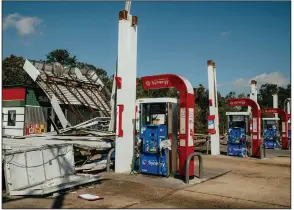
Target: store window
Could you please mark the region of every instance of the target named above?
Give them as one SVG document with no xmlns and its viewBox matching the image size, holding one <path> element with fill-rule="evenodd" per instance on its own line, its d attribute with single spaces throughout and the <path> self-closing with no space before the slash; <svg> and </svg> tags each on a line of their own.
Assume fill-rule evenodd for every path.
<svg viewBox="0 0 294 210">
<path fill-rule="evenodd" d="M 15 126 L 16 122 L 16 110 L 9 110 L 8 113 L 8 126 Z"/>
</svg>

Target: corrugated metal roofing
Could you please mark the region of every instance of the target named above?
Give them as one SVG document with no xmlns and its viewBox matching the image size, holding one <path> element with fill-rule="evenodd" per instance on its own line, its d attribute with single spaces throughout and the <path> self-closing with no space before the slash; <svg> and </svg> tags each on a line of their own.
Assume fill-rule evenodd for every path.
<svg viewBox="0 0 294 210">
<path fill-rule="evenodd" d="M 105 115 L 110 117 L 110 112 L 111 110 L 109 102 L 103 92 L 110 93 L 107 89 L 96 73 L 92 70 L 80 70 L 82 74 L 78 72 L 78 76 L 76 73 L 79 69 L 65 67 L 63 68 L 55 68 L 54 64 L 49 64 L 42 62 L 31 62 L 40 72 L 37 82 L 41 88 L 45 91 L 47 96 L 51 99 L 54 93 L 57 97 L 59 104 L 63 104 L 82 105 L 91 107 L 91 108 L 100 110 L 107 114 Z M 58 82 L 59 79 L 62 83 Z"/>
</svg>

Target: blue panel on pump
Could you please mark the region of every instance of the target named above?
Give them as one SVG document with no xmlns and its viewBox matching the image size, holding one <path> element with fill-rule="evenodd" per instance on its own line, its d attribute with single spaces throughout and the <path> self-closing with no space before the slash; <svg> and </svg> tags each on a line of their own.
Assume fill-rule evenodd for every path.
<svg viewBox="0 0 294 210">
<path fill-rule="evenodd" d="M 264 140 L 265 148 L 269 149 L 273 149 L 278 148 L 277 135 L 277 130 L 275 126 L 273 126 L 267 129 L 264 129 Z"/>
<path fill-rule="evenodd" d="M 141 173 L 158 175 L 165 176 L 167 175 L 168 169 L 167 153 L 166 154 L 162 156 L 158 155 L 142 154 L 141 153 L 140 160 L 140 171 Z"/>
<path fill-rule="evenodd" d="M 227 155 L 232 156 L 246 156 L 246 141 L 245 128 L 239 127 L 233 127 L 228 129 L 228 138 L 227 151 Z"/>
<path fill-rule="evenodd" d="M 142 144 L 142 151 L 140 155 L 140 172 L 143 173 L 150 174 L 154 174 L 166 176 L 168 175 L 168 160 L 169 156 L 168 149 L 160 149 L 160 145 L 161 141 L 166 140 L 168 139 L 167 134 L 167 129 L 166 125 L 148 125 L 141 128 L 144 130 L 141 135 L 143 140 Z"/>
</svg>

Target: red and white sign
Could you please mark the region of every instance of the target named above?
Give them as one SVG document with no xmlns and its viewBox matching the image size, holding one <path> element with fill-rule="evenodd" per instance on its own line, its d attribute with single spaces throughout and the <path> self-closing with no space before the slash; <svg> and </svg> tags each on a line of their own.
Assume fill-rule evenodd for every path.
<svg viewBox="0 0 294 210">
<path fill-rule="evenodd" d="M 267 109 L 265 109 L 264 112 L 267 113 L 278 113 L 278 111 L 277 110 L 273 108 L 274 109 L 269 108 Z"/>
<path fill-rule="evenodd" d="M 229 105 L 234 106 L 246 106 L 247 104 L 246 100 L 231 100 L 233 101 L 229 101 Z"/>
<path fill-rule="evenodd" d="M 144 88 L 145 89 L 152 89 L 163 88 L 167 88 L 172 87 L 172 85 L 169 79 L 170 78 L 165 77 L 161 78 L 150 76 L 148 77 L 143 77 L 142 80 Z"/>
<path fill-rule="evenodd" d="M 211 134 L 216 134 L 215 125 L 215 115 L 210 115 L 210 117 L 209 115 L 207 119 L 208 121 L 208 133 Z"/>
</svg>

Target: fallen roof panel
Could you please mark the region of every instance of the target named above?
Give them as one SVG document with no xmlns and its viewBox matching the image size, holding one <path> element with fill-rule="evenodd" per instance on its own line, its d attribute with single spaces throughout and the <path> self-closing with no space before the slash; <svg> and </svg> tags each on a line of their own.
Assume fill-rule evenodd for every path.
<svg viewBox="0 0 294 210">
<path fill-rule="evenodd" d="M 91 79 L 94 74 L 98 77 L 94 71 L 91 73 L 92 77 L 85 77 L 87 76 L 83 75 L 79 69 L 75 67 L 70 69 L 66 67 L 64 68 L 62 67 L 57 70 L 54 70 L 54 64 L 45 63 L 41 62 L 33 62 L 32 65 L 27 59 L 24 68 L 30 75 L 34 80 L 37 80 L 38 85 L 45 91 L 50 100 L 56 93 L 59 104 L 71 104 L 78 105 L 89 106 L 96 109 L 101 110 L 109 116 L 110 116 L 110 106 L 109 101 L 105 95 L 103 94 L 102 90 L 107 88 L 101 85 L 101 80 L 98 82 Z M 74 82 L 76 84 L 66 84 L 70 81 Z M 85 88 L 88 85 L 94 88 L 89 89 Z M 36 67 L 34 71 L 32 71 L 32 67 Z M 39 72 L 33 74 L 30 72 Z M 60 83 L 61 80 L 65 83 Z M 53 79 L 56 78 L 56 81 Z"/>
</svg>

